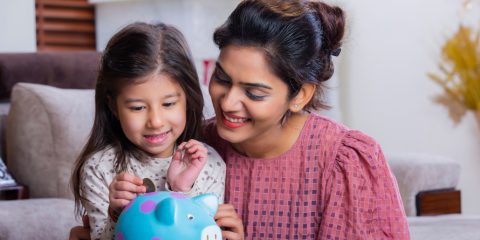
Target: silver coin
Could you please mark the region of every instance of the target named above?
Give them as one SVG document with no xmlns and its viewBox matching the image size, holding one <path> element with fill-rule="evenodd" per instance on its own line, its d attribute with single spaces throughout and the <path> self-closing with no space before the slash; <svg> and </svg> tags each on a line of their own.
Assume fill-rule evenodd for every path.
<svg viewBox="0 0 480 240">
<path fill-rule="evenodd" d="M 141 185 L 145 186 L 146 190 L 146 193 L 155 192 L 156 188 L 156 187 L 153 181 L 149 178 L 144 178 L 143 180 L 143 184 Z"/>
</svg>

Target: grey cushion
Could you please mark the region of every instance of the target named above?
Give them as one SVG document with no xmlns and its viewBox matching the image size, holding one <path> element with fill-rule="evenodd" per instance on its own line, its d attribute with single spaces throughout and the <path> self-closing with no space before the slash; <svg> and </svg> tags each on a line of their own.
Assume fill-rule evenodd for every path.
<svg viewBox="0 0 480 240">
<path fill-rule="evenodd" d="M 74 199 L 68 188 L 68 184 L 71 174 L 74 161 L 84 145 L 93 124 L 94 112 L 94 90 L 83 90 L 61 89 L 44 85 L 25 83 L 19 83 L 14 88 L 12 94 L 10 112 L 7 119 L 7 155 L 8 169 L 19 182 L 30 186 L 30 198 L 65 198 Z"/>
<path fill-rule="evenodd" d="M 453 160 L 443 157 L 419 153 L 395 153 L 387 152 L 385 155 L 386 159 L 394 174 L 397 180 L 405 211 L 407 216 L 416 216 L 415 197 L 419 192 L 443 189 L 454 188 L 458 185 L 460 174 L 460 164 Z"/>
<path fill-rule="evenodd" d="M 0 201 L 0 240 L 23 240 L 27 239 L 32 240 L 66 240 L 69 236 L 70 229 L 77 225 L 82 225 L 79 220 L 78 223 L 74 216 L 74 201 L 66 199 L 31 199 L 29 200 L 5 201 Z"/>
</svg>

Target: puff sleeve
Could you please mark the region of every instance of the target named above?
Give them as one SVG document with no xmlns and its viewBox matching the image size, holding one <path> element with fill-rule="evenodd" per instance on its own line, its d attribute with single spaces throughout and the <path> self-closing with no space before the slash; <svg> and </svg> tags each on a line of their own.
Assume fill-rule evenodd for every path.
<svg viewBox="0 0 480 240">
<path fill-rule="evenodd" d="M 370 137 L 359 131 L 348 131 L 341 141 L 334 161 L 329 162 L 323 180 L 324 181 L 325 191 L 322 197 L 324 203 L 318 239 L 410 239 L 408 225 L 397 182 L 390 168 L 378 143 Z"/>
</svg>

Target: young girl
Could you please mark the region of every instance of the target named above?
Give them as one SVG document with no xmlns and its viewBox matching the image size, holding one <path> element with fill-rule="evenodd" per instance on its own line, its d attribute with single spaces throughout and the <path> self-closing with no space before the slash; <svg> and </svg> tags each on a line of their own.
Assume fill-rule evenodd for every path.
<svg viewBox="0 0 480 240">
<path fill-rule="evenodd" d="M 132 23 L 113 36 L 106 48 L 102 58 L 95 89 L 95 116 L 93 128 L 87 143 L 75 164 L 71 182 L 76 204 L 76 214 L 80 215 L 81 204 L 88 215 L 91 230 L 90 235 L 91 239 L 114 239 L 116 217 L 129 202 L 138 195 L 146 192 L 142 179 L 149 178 L 156 184 L 156 191 L 172 191 L 179 192 L 191 197 L 204 193 L 214 193 L 219 197 L 219 201 L 223 204 L 224 188 L 225 164 L 215 150 L 199 141 L 203 140 L 202 120 L 203 100 L 194 64 L 189 49 L 183 36 L 176 28 L 163 24 Z"/>
</svg>

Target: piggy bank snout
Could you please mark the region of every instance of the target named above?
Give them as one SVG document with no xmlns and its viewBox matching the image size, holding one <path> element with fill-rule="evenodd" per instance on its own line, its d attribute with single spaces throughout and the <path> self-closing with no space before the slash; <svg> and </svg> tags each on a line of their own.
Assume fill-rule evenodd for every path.
<svg viewBox="0 0 480 240">
<path fill-rule="evenodd" d="M 209 226 L 204 229 L 203 230 L 201 234 L 201 240 L 222 240 L 221 229 L 216 225 L 212 225 L 210 226 Z"/>
</svg>

